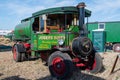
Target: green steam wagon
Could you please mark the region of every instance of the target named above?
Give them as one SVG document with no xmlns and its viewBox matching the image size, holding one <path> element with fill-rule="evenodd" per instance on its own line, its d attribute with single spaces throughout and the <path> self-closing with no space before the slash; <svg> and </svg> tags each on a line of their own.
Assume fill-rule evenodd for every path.
<svg viewBox="0 0 120 80">
<path fill-rule="evenodd" d="M 94 43 L 95 39 L 97 41 L 95 42 L 102 44 L 97 47 L 102 48 L 102 51 L 105 51 L 107 49 L 114 50 L 116 52 L 120 52 L 120 34 L 119 36 L 120 28 L 120 21 L 114 21 L 112 22 L 92 22 L 88 24 L 88 27 L 87 27 L 90 32 L 90 34 L 88 34 L 88 36 Z M 99 35 L 98 40 L 93 37 L 95 36 L 93 35 L 98 35 L 98 33 L 100 33 L 104 35 Z M 101 41 L 104 41 L 101 43 L 99 41 L 101 37 Z M 95 44 L 96 46 L 96 43 Z"/>
<path fill-rule="evenodd" d="M 87 33 L 88 33 L 85 27 L 84 22 L 85 17 L 90 17 L 91 15 L 91 11 L 84 9 L 85 5 L 84 3 L 79 3 L 76 7 L 74 6 L 63 7 L 59 7 L 42 10 L 32 14 L 32 16 L 28 18 L 21 20 L 21 23 L 16 26 L 14 32 L 14 41 L 16 42 L 13 47 L 12 52 L 13 50 L 13 57 L 16 62 L 24 61 L 24 60 L 32 58 L 40 58 L 47 63 L 51 75 L 57 78 L 61 78 L 61 79 L 69 77 L 73 72 L 74 67 L 78 67 L 82 70 L 87 70 L 91 72 L 91 73 L 95 73 L 99 72 L 102 66 L 102 62 L 101 58 L 99 54 L 96 54 L 96 52 L 93 48 L 93 47 L 92 43 L 90 39 L 86 37 Z"/>
</svg>

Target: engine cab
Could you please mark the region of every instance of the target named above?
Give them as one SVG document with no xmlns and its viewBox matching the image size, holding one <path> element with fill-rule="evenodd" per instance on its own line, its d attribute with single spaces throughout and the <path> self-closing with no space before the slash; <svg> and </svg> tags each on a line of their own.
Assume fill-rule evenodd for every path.
<svg viewBox="0 0 120 80">
<path fill-rule="evenodd" d="M 44 32 L 45 33 L 55 31 L 55 32 L 59 31 L 63 31 L 70 28 L 70 26 L 78 26 L 78 15 L 76 14 L 50 14 L 48 15 L 42 15 L 38 17 L 35 18 L 33 24 L 32 25 L 32 29 L 35 33 L 36 31 L 39 32 Z"/>
</svg>

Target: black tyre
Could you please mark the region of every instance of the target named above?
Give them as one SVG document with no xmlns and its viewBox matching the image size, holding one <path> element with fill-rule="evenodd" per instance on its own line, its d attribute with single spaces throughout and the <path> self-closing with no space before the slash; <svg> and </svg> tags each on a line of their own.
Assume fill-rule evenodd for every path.
<svg viewBox="0 0 120 80">
<path fill-rule="evenodd" d="M 18 46 L 17 44 L 13 46 L 13 51 L 12 49 L 13 54 L 13 58 L 16 62 L 20 62 L 21 60 L 21 54 L 18 50 L 19 44 Z"/>
<path fill-rule="evenodd" d="M 55 51 L 57 52 L 52 53 L 49 58 L 48 61 L 49 70 L 52 76 L 60 79 L 64 79 L 70 77 L 72 75 L 73 71 L 73 65 L 72 61 L 70 57 L 67 53 L 63 53 L 59 51 Z"/>
<path fill-rule="evenodd" d="M 98 73 L 102 68 L 103 67 L 102 60 L 101 56 L 97 53 L 95 53 L 95 57 L 92 67 L 93 68 L 89 71 L 92 73 Z"/>
</svg>

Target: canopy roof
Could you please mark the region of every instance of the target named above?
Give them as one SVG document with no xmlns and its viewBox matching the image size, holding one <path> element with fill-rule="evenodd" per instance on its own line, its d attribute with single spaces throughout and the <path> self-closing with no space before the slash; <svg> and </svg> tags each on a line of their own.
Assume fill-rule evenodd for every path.
<svg viewBox="0 0 120 80">
<path fill-rule="evenodd" d="M 78 8 L 74 6 L 69 6 L 65 7 L 61 7 L 51 8 L 43 10 L 41 10 L 32 14 L 32 17 L 28 17 L 28 18 L 21 20 L 21 22 L 24 21 L 22 22 L 29 20 L 33 17 L 40 16 L 38 15 L 51 14 L 78 14 L 79 12 Z M 90 11 L 86 9 L 85 10 L 85 17 L 90 17 L 91 15 L 91 11 Z"/>
<path fill-rule="evenodd" d="M 51 8 L 39 11 L 32 14 L 32 16 L 37 16 L 45 14 L 65 14 L 69 13 L 78 14 L 78 8 L 73 6 L 68 6 L 66 7 L 61 7 Z M 91 11 L 90 11 L 86 9 L 85 10 L 85 17 L 87 17 L 91 16 Z"/>
</svg>

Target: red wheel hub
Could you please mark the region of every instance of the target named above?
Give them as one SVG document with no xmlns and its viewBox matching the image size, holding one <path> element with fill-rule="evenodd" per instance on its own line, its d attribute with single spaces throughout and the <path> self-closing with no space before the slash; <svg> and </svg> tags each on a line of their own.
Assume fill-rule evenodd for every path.
<svg viewBox="0 0 120 80">
<path fill-rule="evenodd" d="M 13 57 L 15 61 L 16 59 L 17 53 L 16 52 L 16 48 L 13 48 Z"/>
<path fill-rule="evenodd" d="M 65 70 L 66 69 L 64 60 L 60 57 L 57 57 L 53 59 L 52 64 L 52 68 L 57 75 L 59 76 L 63 74 L 64 74 Z"/>
</svg>

